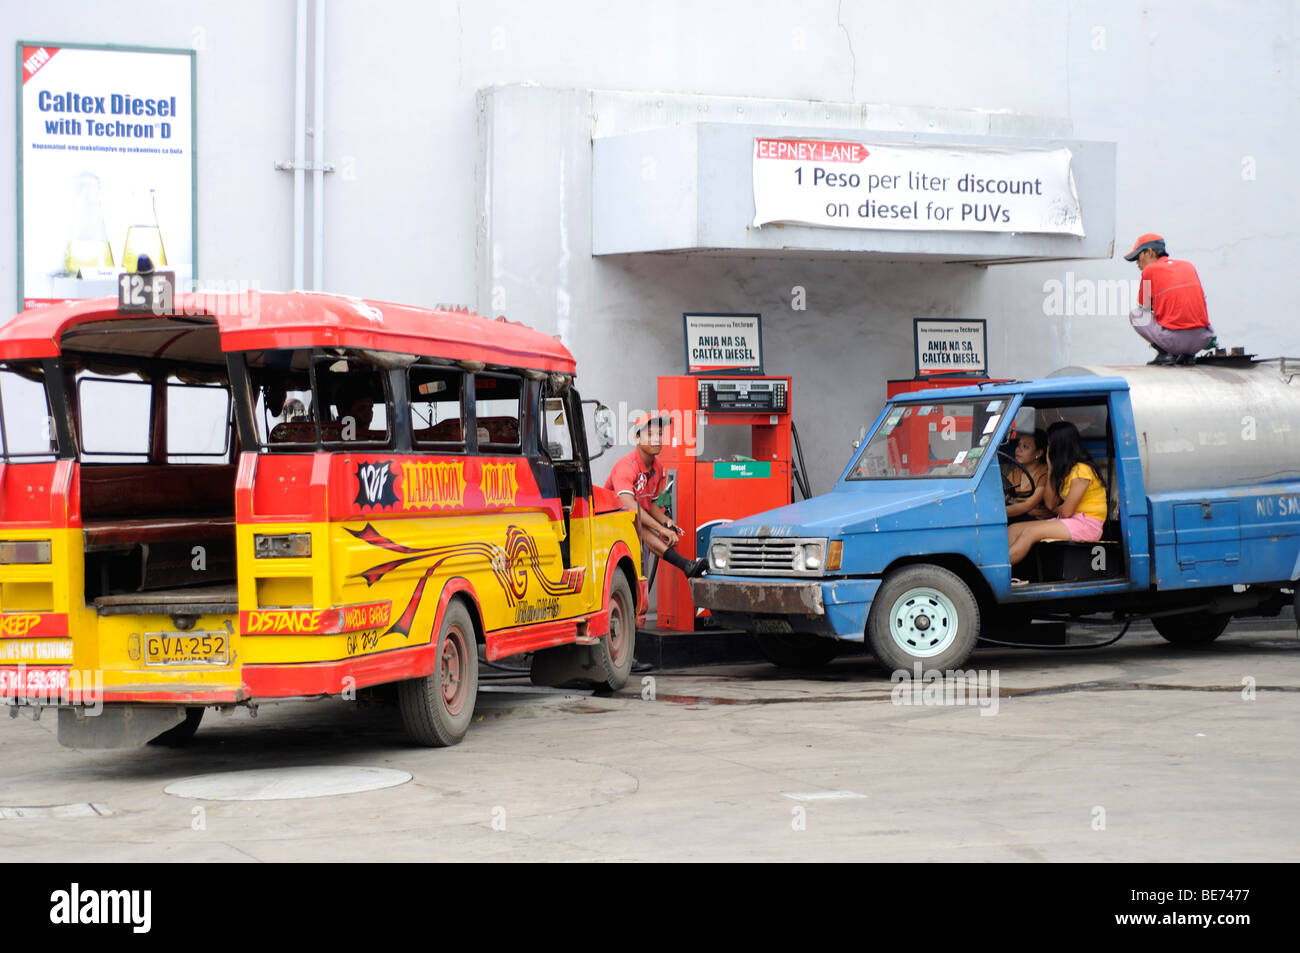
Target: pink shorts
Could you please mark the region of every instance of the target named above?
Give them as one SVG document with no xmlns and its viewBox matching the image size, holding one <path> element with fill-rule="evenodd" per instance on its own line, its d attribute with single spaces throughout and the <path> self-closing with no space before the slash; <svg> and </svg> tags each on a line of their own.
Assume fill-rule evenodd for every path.
<svg viewBox="0 0 1300 953">
<path fill-rule="evenodd" d="M 1071 540 L 1087 542 L 1101 540 L 1103 527 L 1103 521 L 1099 519 L 1076 512 L 1072 517 L 1058 519 L 1067 529 Z"/>
</svg>

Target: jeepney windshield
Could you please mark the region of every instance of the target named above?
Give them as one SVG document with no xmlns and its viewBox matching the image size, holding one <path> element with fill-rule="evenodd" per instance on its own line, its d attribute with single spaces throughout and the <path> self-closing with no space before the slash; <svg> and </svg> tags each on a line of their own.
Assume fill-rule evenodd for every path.
<svg viewBox="0 0 1300 953">
<path fill-rule="evenodd" d="M 891 404 L 884 417 L 850 469 L 847 479 L 851 481 L 937 478 L 970 478 L 985 454 L 994 452 L 993 441 L 1007 403 L 1004 397 L 989 400 L 954 402 L 912 402 Z"/>
<path fill-rule="evenodd" d="M 7 462 L 30 462 L 55 459 L 56 451 L 55 429 L 51 417 L 45 385 L 43 368 L 35 362 L 10 362 L 0 365 L 0 451 Z"/>
</svg>

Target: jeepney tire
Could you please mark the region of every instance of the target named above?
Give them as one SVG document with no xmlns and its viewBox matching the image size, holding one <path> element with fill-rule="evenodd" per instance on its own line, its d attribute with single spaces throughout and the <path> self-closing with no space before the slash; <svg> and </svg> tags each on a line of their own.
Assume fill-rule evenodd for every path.
<svg viewBox="0 0 1300 953">
<path fill-rule="evenodd" d="M 840 654 L 842 646 L 836 639 L 811 633 L 798 632 L 786 633 L 767 633 L 753 632 L 752 636 L 765 659 L 778 667 L 797 669 L 819 668 L 826 665 Z"/>
<path fill-rule="evenodd" d="M 147 744 L 168 747 L 178 747 L 187 744 L 194 736 L 201 722 L 205 709 L 201 706 L 191 706 L 186 708 L 186 713 L 184 721 L 150 740 Z"/>
<path fill-rule="evenodd" d="M 1157 617 L 1150 620 L 1156 630 L 1167 642 L 1182 646 L 1204 645 L 1211 643 L 1224 632 L 1231 619 L 1231 615 L 1219 613 L 1193 612 L 1174 615 Z"/>
<path fill-rule="evenodd" d="M 474 624 L 468 611 L 460 601 L 455 600 L 448 604 L 436 642 L 433 672 L 428 676 L 403 681 L 398 684 L 398 700 L 404 726 L 412 742 L 431 747 L 449 747 L 462 740 L 472 721 L 477 693 L 478 655 Z"/>
<path fill-rule="evenodd" d="M 945 670 L 956 669 L 966 662 L 977 644 L 981 623 L 979 605 L 969 586 L 960 576 L 943 567 L 929 564 L 914 564 L 897 569 L 888 575 L 874 597 L 867 621 L 867 645 L 878 663 L 889 672 L 906 671 L 910 673 L 918 662 L 925 669 Z M 926 619 L 924 631 L 918 623 L 923 615 Z M 932 645 L 923 641 L 929 635 Z"/>
<path fill-rule="evenodd" d="M 634 599 L 626 577 L 622 571 L 616 569 L 611 588 L 609 602 L 609 632 L 591 647 L 591 656 L 597 675 L 592 684 L 595 691 L 602 694 L 620 691 L 626 684 L 633 666 L 636 640 L 636 613 Z"/>
</svg>

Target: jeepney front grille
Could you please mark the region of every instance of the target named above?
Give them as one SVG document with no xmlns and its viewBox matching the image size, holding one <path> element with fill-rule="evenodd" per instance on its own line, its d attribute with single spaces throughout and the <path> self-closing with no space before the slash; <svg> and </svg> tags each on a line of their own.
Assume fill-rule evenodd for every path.
<svg viewBox="0 0 1300 953">
<path fill-rule="evenodd" d="M 820 544 L 824 559 L 826 539 L 780 538 L 742 538 L 728 537 L 713 540 L 713 546 L 722 545 L 726 550 L 726 568 L 718 568 L 715 560 L 711 560 L 711 566 L 715 571 L 723 573 L 790 576 L 820 576 L 824 572 L 820 567 L 816 569 L 795 568 L 796 549 L 807 544 Z"/>
</svg>

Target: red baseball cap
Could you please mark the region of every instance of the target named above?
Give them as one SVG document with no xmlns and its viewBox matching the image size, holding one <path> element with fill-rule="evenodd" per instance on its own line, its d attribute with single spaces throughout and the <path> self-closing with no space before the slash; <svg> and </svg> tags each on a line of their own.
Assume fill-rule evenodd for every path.
<svg viewBox="0 0 1300 953">
<path fill-rule="evenodd" d="M 633 434 L 638 435 L 648 427 L 651 423 L 658 423 L 661 429 L 670 425 L 671 419 L 667 413 L 659 412 L 649 412 L 641 415 L 636 419 L 633 429 Z"/>
<path fill-rule="evenodd" d="M 1131 251 L 1123 257 L 1128 261 L 1135 261 L 1140 253 L 1144 250 L 1150 249 L 1159 252 L 1164 251 L 1164 240 L 1162 236 L 1154 233 L 1147 233 L 1138 237 Z"/>
</svg>

